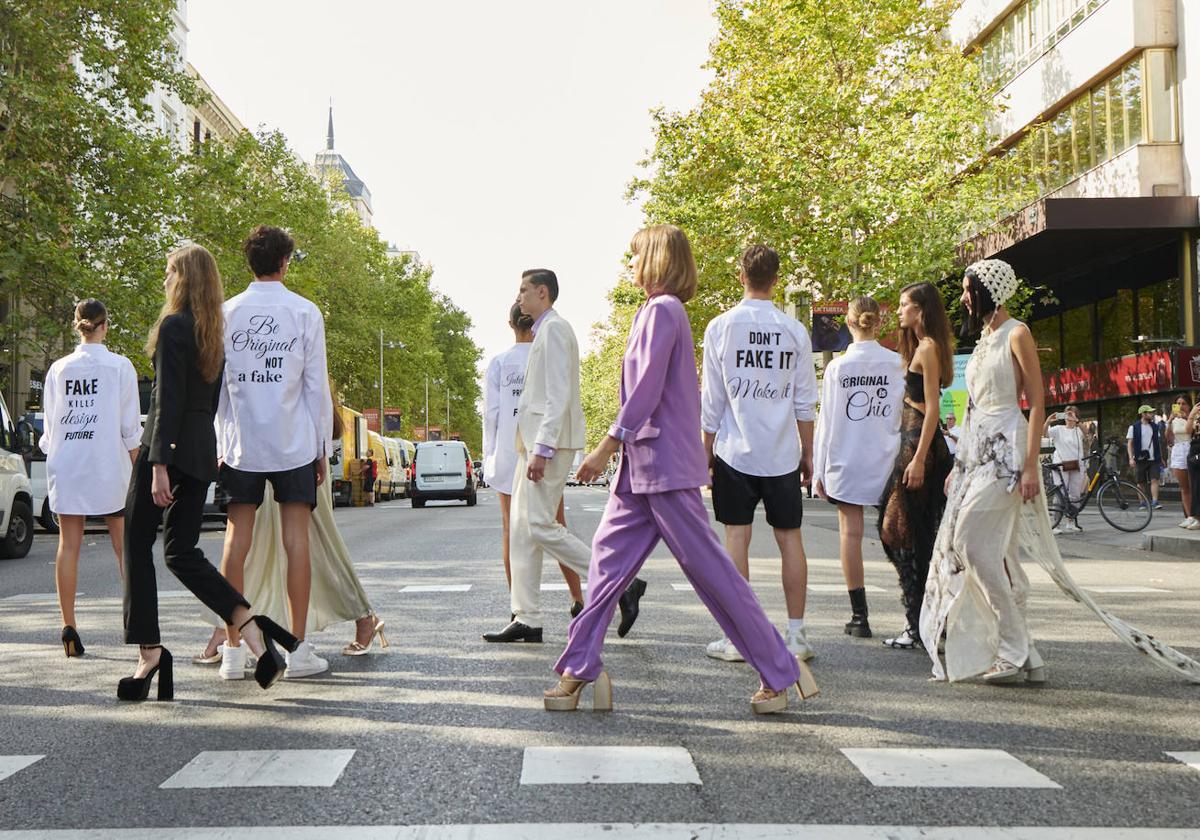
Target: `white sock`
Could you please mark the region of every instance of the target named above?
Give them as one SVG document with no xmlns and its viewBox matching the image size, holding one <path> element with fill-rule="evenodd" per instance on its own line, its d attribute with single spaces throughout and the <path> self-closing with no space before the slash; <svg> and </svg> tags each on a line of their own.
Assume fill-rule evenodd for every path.
<svg viewBox="0 0 1200 840">
<path fill-rule="evenodd" d="M 788 632 L 790 636 L 795 636 L 804 632 L 805 626 L 805 621 L 803 618 L 797 619 L 788 618 Z"/>
</svg>

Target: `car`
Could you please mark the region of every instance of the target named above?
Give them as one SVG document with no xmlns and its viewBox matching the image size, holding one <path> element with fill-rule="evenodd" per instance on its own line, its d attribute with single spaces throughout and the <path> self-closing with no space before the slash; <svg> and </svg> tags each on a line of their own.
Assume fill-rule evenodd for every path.
<svg viewBox="0 0 1200 840">
<path fill-rule="evenodd" d="M 34 534 L 34 523 L 32 491 L 23 456 L 24 451 L 28 448 L 27 439 L 18 434 L 2 396 L 0 396 L 0 536 L 0 559 L 18 559 L 26 556 L 32 545 Z"/>
<path fill-rule="evenodd" d="M 427 501 L 450 500 L 465 501 L 469 507 L 477 504 L 477 494 L 474 476 L 475 472 L 470 453 L 465 443 L 453 440 L 424 442 L 417 444 L 412 467 L 414 479 L 409 488 L 409 494 L 413 508 L 424 508 Z"/>
</svg>

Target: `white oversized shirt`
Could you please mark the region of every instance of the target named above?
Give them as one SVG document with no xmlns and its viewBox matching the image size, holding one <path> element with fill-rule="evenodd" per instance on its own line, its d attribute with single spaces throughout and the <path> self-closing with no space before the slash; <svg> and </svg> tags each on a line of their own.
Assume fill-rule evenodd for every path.
<svg viewBox="0 0 1200 840">
<path fill-rule="evenodd" d="M 704 337 L 701 424 L 704 431 L 716 435 L 714 451 L 721 460 L 740 472 L 757 476 L 778 476 L 796 471 L 802 456 L 796 421 L 814 421 L 817 390 L 809 333 L 799 321 L 786 315 L 769 300 L 746 299 L 708 324 Z"/>
<path fill-rule="evenodd" d="M 131 472 L 130 451 L 139 447 L 142 432 L 137 376 L 130 359 L 111 352 L 103 344 L 81 344 L 70 354 L 54 362 L 46 375 L 44 385 L 44 429 L 38 445 L 45 454 L 50 509 L 61 515 L 108 515 L 124 508 Z"/>
<path fill-rule="evenodd" d="M 1051 426 L 1047 434 L 1053 443 L 1055 452 L 1052 458 L 1054 463 L 1061 463 L 1065 461 L 1080 460 L 1084 458 L 1084 447 L 1082 431 L 1078 425 L 1073 429 L 1069 428 L 1064 424 Z"/>
<path fill-rule="evenodd" d="M 487 483 L 501 493 L 512 495 L 517 459 L 516 439 L 518 403 L 524 386 L 525 374 L 531 343 L 518 343 L 491 359 L 487 369 L 484 398 L 484 422 L 483 435 L 484 473 Z"/>
<path fill-rule="evenodd" d="M 899 431 L 905 384 L 905 369 L 901 356 L 872 340 L 853 343 L 826 367 L 822 384 L 821 407 L 815 433 L 814 482 L 820 481 L 827 497 L 850 504 L 879 505 L 886 482 L 893 467 L 900 443 Z"/>
<path fill-rule="evenodd" d="M 216 418 L 218 457 L 233 468 L 250 472 L 283 471 L 303 466 L 332 451 L 332 401 L 329 388 L 323 316 L 314 303 L 286 288 L 281 282 L 254 280 L 245 291 L 225 302 L 225 363 Z"/>
</svg>

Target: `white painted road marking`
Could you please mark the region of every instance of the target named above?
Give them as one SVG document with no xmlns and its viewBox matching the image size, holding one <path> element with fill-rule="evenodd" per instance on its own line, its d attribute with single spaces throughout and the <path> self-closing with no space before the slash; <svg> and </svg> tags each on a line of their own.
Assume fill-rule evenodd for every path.
<svg viewBox="0 0 1200 840">
<path fill-rule="evenodd" d="M 1200 752 L 1189 751 L 1183 752 L 1168 752 L 1165 754 L 1185 764 L 1195 770 L 1200 771 Z"/>
<path fill-rule="evenodd" d="M 520 783 L 527 785 L 553 784 L 702 784 L 689 752 L 681 747 L 646 747 L 586 746 L 582 747 L 530 747 L 525 749 Z"/>
<path fill-rule="evenodd" d="M 1087 591 L 1102 594 L 1110 593 L 1114 594 L 1119 593 L 1168 593 L 1171 591 L 1166 589 L 1143 586 L 1129 585 L 1124 586 L 1120 585 L 1102 585 L 1100 586 L 1090 586 L 1084 587 Z"/>
<path fill-rule="evenodd" d="M 843 753 L 873 785 L 885 787 L 1021 788 L 1061 788 L 1057 783 L 1002 750 L 986 749 L 940 749 L 868 748 L 864 749 L 841 749 Z"/>
<path fill-rule="evenodd" d="M 9 777 L 30 766 L 45 757 L 44 755 L 12 755 L 10 756 L 0 756 L 0 781 Z"/>
<path fill-rule="evenodd" d="M 471 588 L 472 584 L 448 584 L 446 585 L 406 585 L 400 589 L 400 593 L 421 593 L 444 592 L 468 592 Z"/>
<path fill-rule="evenodd" d="M 283 750 L 203 751 L 159 786 L 164 789 L 197 788 L 286 787 L 332 787 L 356 751 L 349 750 Z"/>
<path fill-rule="evenodd" d="M 541 591 L 568 591 L 568 584 L 561 582 L 557 583 L 541 583 Z M 587 589 L 587 582 L 581 582 L 580 585 L 583 590 Z"/>
<path fill-rule="evenodd" d="M 845 584 L 808 584 L 808 590 L 812 592 L 817 592 L 846 593 L 847 591 Z M 864 590 L 871 593 L 884 593 L 888 591 L 881 587 L 873 585 L 865 585 Z"/>
</svg>

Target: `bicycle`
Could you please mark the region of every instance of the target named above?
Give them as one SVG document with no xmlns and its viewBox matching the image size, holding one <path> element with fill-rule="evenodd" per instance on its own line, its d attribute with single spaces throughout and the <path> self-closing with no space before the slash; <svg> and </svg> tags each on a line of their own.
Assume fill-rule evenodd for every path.
<svg viewBox="0 0 1200 840">
<path fill-rule="evenodd" d="M 1098 445 L 1085 460 L 1089 468 L 1094 461 L 1097 465 L 1086 486 L 1083 496 L 1075 503 L 1069 499 L 1062 477 L 1062 464 L 1048 463 L 1043 464 L 1046 477 L 1052 479 L 1056 474 L 1060 481 L 1045 480 L 1048 511 L 1053 527 L 1057 528 L 1065 515 L 1074 522 L 1094 495 L 1101 515 L 1109 525 L 1119 530 L 1133 533 L 1144 529 L 1151 523 L 1153 511 L 1144 492 L 1134 483 L 1119 477 L 1116 471 L 1109 467 L 1109 458 L 1120 458 L 1121 447 L 1118 441 L 1109 440 L 1102 455 Z"/>
</svg>

